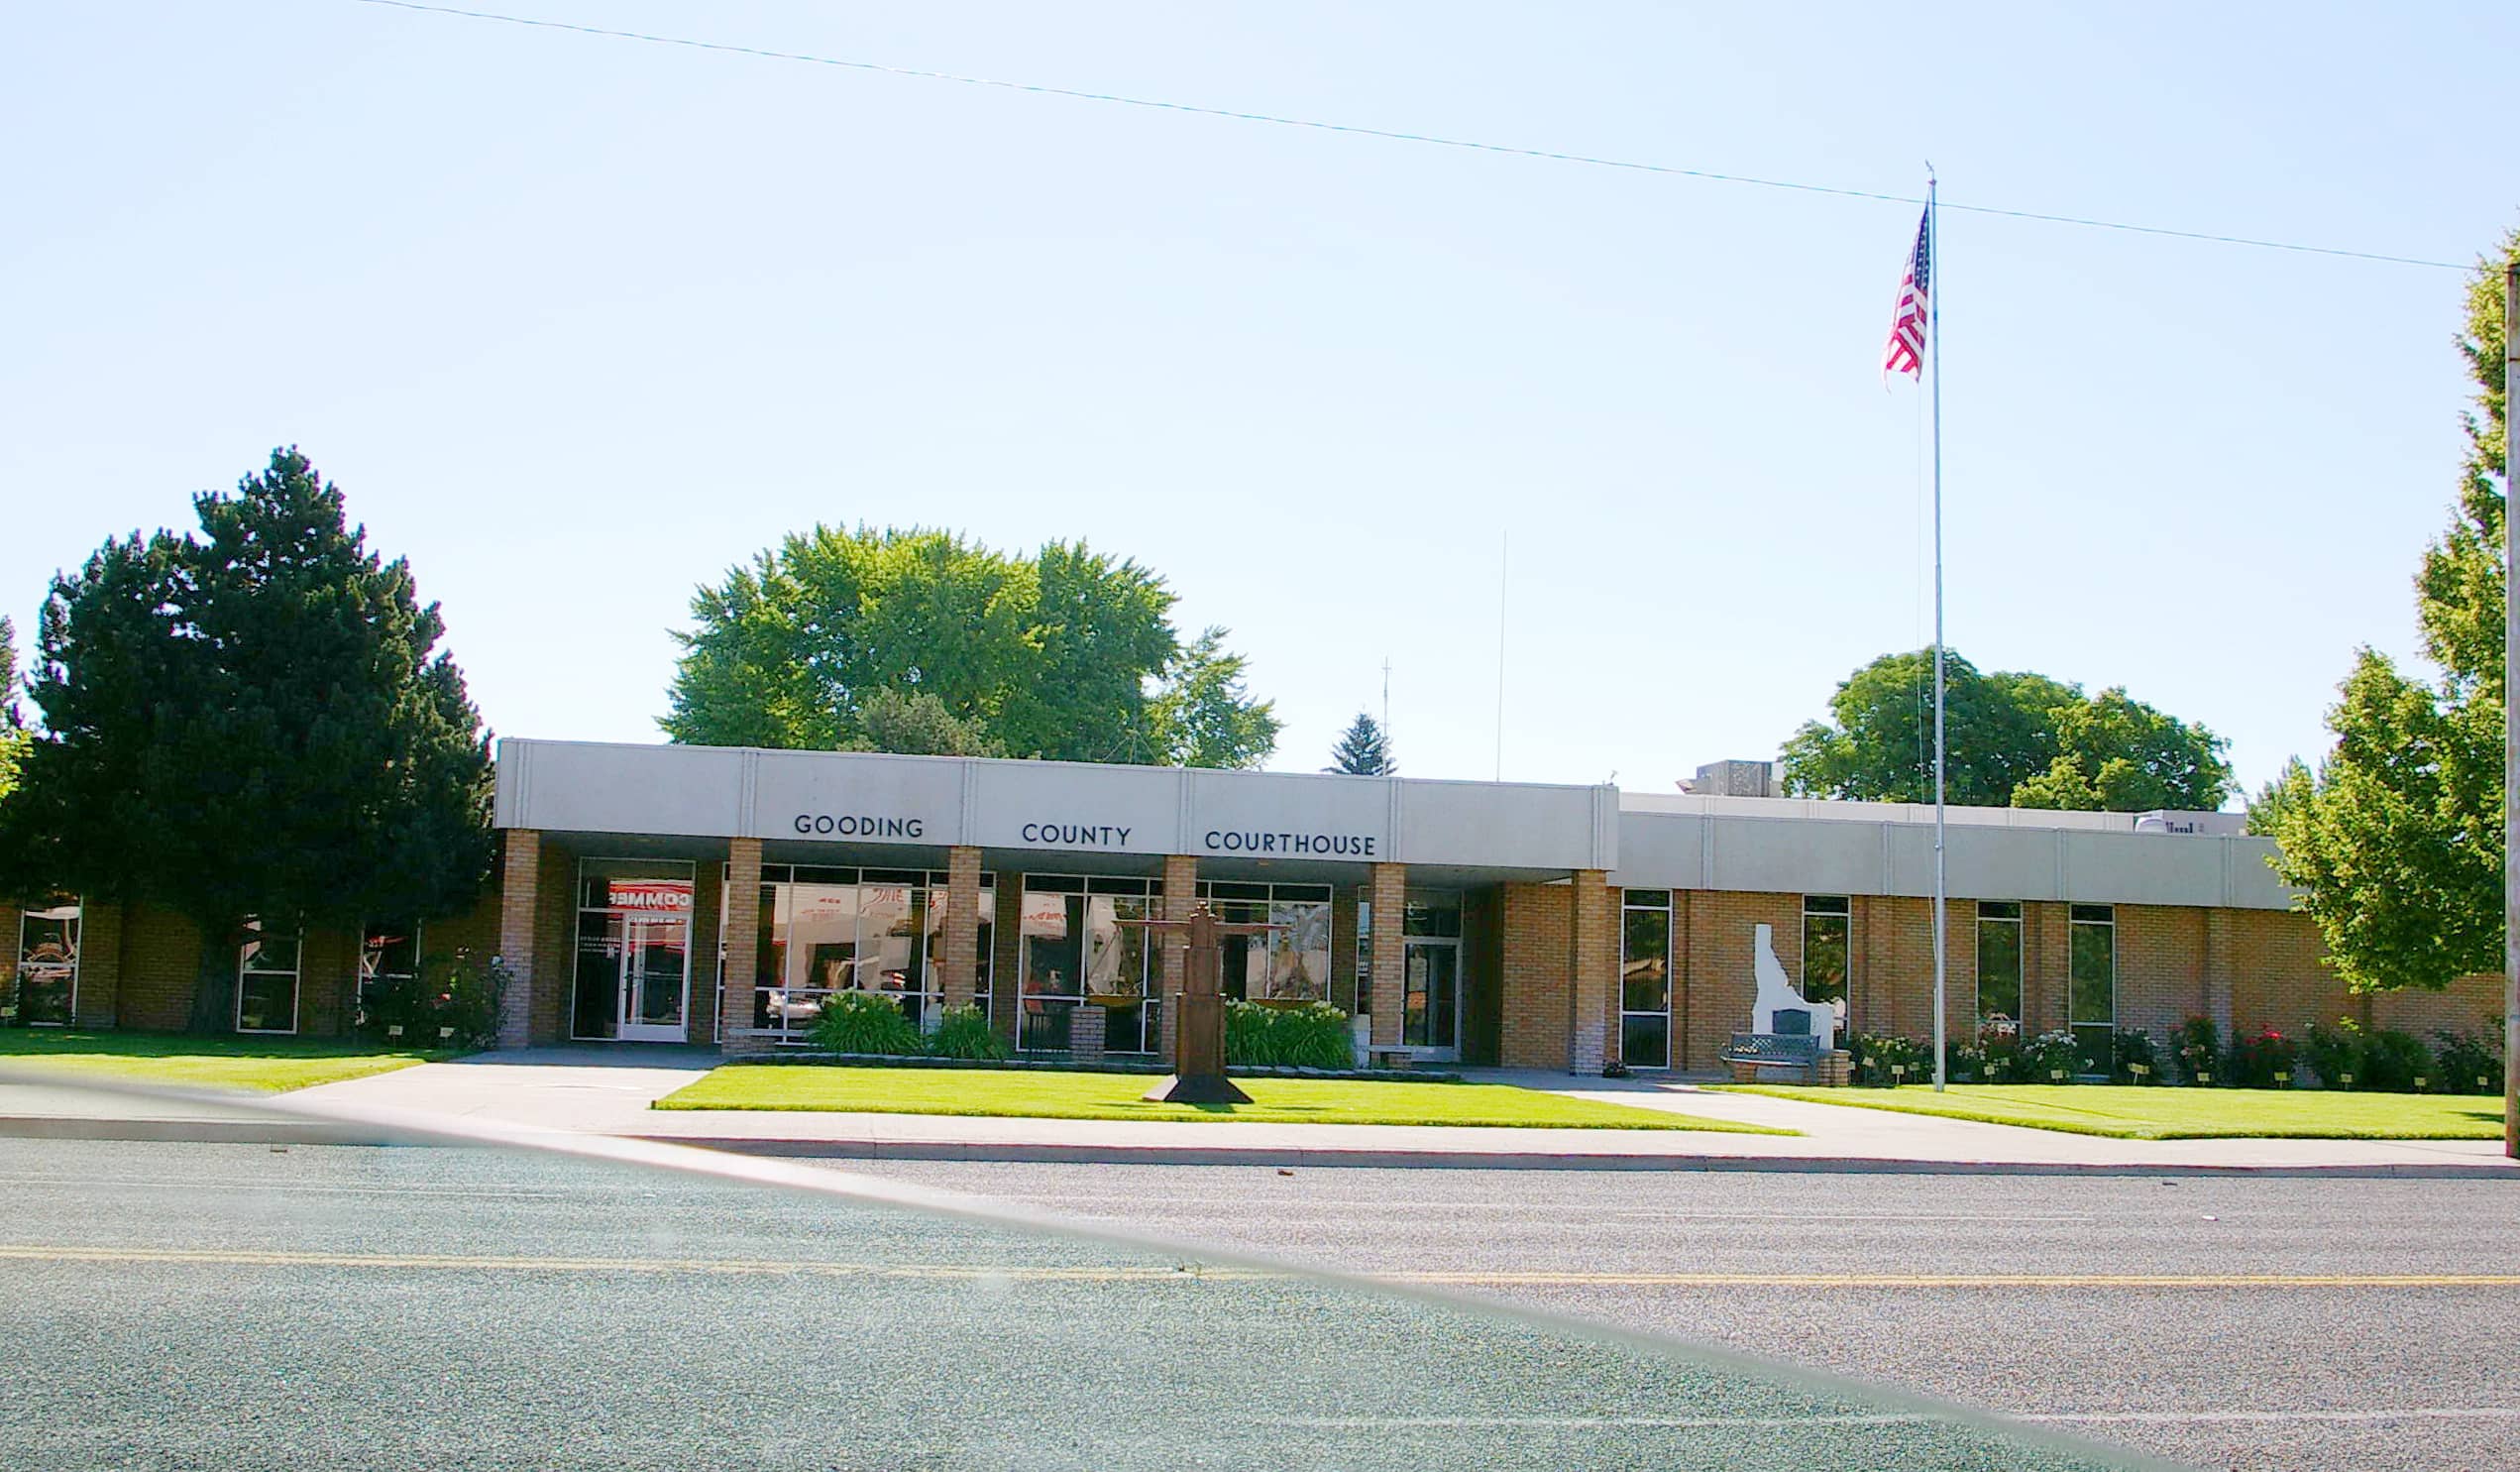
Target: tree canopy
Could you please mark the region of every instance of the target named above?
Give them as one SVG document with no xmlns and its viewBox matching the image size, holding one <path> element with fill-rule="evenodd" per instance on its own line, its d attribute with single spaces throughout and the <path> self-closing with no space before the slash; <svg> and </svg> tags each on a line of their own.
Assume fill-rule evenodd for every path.
<svg viewBox="0 0 2520 1472">
<path fill-rule="evenodd" d="M 2120 686 L 2087 696 L 2082 687 L 2032 672 L 1983 673 L 1958 653 L 1945 651 L 1945 792 L 1954 804 L 2122 811 L 2218 809 L 2231 790 L 2224 740 L 2203 727 L 2179 721 L 2132 697 Z M 1932 650 L 1884 654 L 1851 674 L 1830 699 L 1831 722 L 1808 722 L 1783 744 L 1782 780 L 1789 794 L 1855 800 L 1928 802 L 1932 800 Z"/>
<path fill-rule="evenodd" d="M 22 748 L 28 740 L 18 700 L 18 668 L 14 625 L 8 618 L 0 616 L 0 799 L 5 799 L 16 783 Z"/>
<path fill-rule="evenodd" d="M 904 744 L 1055 759 L 1213 766 L 1255 766 L 1274 748 L 1278 728 L 1270 703 L 1249 697 L 1243 657 L 1224 648 L 1222 627 L 1183 641 L 1169 621 L 1176 597 L 1153 571 L 1076 543 L 1051 542 L 1030 557 L 999 553 L 944 530 L 817 527 L 786 539 L 697 592 L 661 728 L 676 742 L 819 749 L 902 749 Z"/>
<path fill-rule="evenodd" d="M 56 577 L 44 610 L 30 688 L 43 728 L 26 749 L 20 786 L 0 808 L 0 883 L 28 892 L 54 886 L 164 903 L 192 917 L 204 939 L 194 1026 L 227 1029 L 238 946 L 250 916 L 284 932 L 304 922 L 446 913 L 473 901 L 492 864 L 489 747 L 452 656 L 435 649 L 443 630 L 436 605 L 421 606 L 406 562 L 383 563 L 345 523 L 343 495 L 291 447 L 229 495 L 203 493 L 193 500 L 200 532 L 108 539 L 75 577 Z"/>
<path fill-rule="evenodd" d="M 2427 547 L 2415 582 L 2423 650 L 2435 668 L 2431 678 L 2408 672 L 2369 646 L 2358 650 L 2328 721 L 2336 742 L 2314 773 L 2297 761 L 2252 806 L 2252 824 L 2263 823 L 2280 841 L 2279 872 L 2303 891 L 2302 907 L 2317 920 L 2334 969 L 2356 990 L 2445 986 L 2460 976 L 2503 967 L 2504 760 L 2504 546 L 2508 428 L 2502 374 L 2504 271 L 2520 254 L 2520 231 L 2514 231 L 2477 268 L 2466 286 L 2464 330 L 2456 341 L 2476 385 L 2450 526 Z"/>
<path fill-rule="evenodd" d="M 1322 769 L 1326 772 L 1377 776 L 1396 774 L 1398 770 L 1386 734 L 1370 715 L 1361 712 L 1333 747 L 1331 764 Z"/>
</svg>

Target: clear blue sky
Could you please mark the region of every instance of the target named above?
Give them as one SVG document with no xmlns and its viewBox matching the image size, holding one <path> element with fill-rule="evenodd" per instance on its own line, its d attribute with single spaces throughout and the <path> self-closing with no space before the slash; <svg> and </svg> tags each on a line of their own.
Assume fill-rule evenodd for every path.
<svg viewBox="0 0 2520 1472">
<path fill-rule="evenodd" d="M 1485 778 L 1496 761 L 1499 536 L 1511 533 L 1501 764 L 1507 776 L 1664 790 L 1703 760 L 1768 754 L 1860 662 L 1928 636 L 1917 396 L 1877 370 L 1914 207 L 1509 158 L 309 0 L 231 6 L 90 2 L 14 9 L 0 51 L 10 229 L 0 233 L 0 604 L 29 641 L 48 578 L 111 533 L 188 520 L 187 492 L 228 485 L 291 441 L 341 484 L 378 547 L 411 558 L 490 722 L 506 735 L 650 740 L 692 586 L 812 521 L 943 524 L 1010 548 L 1078 535 L 1166 573 L 1185 628 L 1224 623 L 1288 725 L 1274 766 L 1309 770 L 1392 665 L 1391 716 L 1406 772 Z M 2507 123 L 2520 9 L 2507 4 L 1991 6 L 635 3 L 631 0 L 484 0 L 485 8 L 712 41 L 1897 193 L 1937 164 L 1947 199 L 2466 262 L 2520 217 Z M 1979 664 L 2114 685 L 2227 735 L 2247 784 L 2324 745 L 2322 714 L 2356 642 L 2412 652 L 2411 575 L 2455 489 L 2460 275 L 1947 213 L 1942 274 L 1951 643 Z"/>
</svg>

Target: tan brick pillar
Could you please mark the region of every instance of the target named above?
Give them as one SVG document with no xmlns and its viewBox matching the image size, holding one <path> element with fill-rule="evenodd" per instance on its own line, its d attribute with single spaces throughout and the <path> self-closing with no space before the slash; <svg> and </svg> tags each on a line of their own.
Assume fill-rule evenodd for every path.
<svg viewBox="0 0 2520 1472">
<path fill-rule="evenodd" d="M 1596 1076 L 1617 1057 L 1618 1042 L 1608 1022 L 1616 1002 L 1617 969 L 1616 901 L 1600 869 L 1576 870 L 1571 882 L 1569 977 L 1569 1069 L 1574 1074 Z"/>
<path fill-rule="evenodd" d="M 1404 995 L 1406 864 L 1378 861 L 1370 866 L 1369 886 L 1372 910 L 1370 986 L 1370 1040 L 1375 1047 L 1395 1047 L 1401 1045 Z"/>
<path fill-rule="evenodd" d="M 2211 1019 L 2224 1039 L 2232 1035 L 2235 968 L 2238 958 L 2238 928 L 2232 911 L 2216 908 L 2205 911 L 2205 952 L 2201 966 L 2202 993 L 2198 1013 Z"/>
<path fill-rule="evenodd" d="M 757 1046 L 746 1036 L 756 1023 L 756 991 L 759 963 L 762 843 L 756 838 L 734 838 L 728 843 L 728 869 L 721 896 L 725 940 L 717 1034 L 720 1050 L 733 1052 Z"/>
<path fill-rule="evenodd" d="M 942 940 L 942 973 L 940 989 L 945 1007 L 970 1005 L 975 996 L 978 965 L 979 901 L 982 849 L 971 847 L 954 847 L 948 849 L 948 872 Z"/>
<path fill-rule="evenodd" d="M 1163 999 L 1159 1012 L 1159 1057 L 1168 1062 L 1174 1057 L 1178 1006 L 1175 999 L 1185 980 L 1188 945 L 1186 934 L 1176 931 L 1161 931 L 1160 935 L 1158 988 Z M 1160 919 L 1187 921 L 1197 901 L 1197 858 L 1192 855 L 1166 855 L 1163 868 Z"/>
<path fill-rule="evenodd" d="M 504 1048 L 528 1047 L 537 968 L 535 963 L 541 850 L 539 831 L 516 829 L 505 831 L 497 956 L 510 975 L 502 1002 L 497 1046 Z"/>
<path fill-rule="evenodd" d="M 2039 902 L 2026 905 L 2026 949 L 2024 1014 L 2026 1040 L 2067 1026 L 2071 959 L 2068 903 Z"/>
</svg>

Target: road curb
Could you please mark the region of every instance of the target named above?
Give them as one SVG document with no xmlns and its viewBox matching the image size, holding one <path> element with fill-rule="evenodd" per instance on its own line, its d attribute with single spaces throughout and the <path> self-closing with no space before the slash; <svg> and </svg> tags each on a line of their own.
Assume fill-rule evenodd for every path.
<svg viewBox="0 0 2520 1472">
<path fill-rule="evenodd" d="M 0 1117 L 0 1138 L 195 1143 L 345 1145 L 401 1143 L 389 1132 L 372 1126 L 282 1117 L 244 1119 L 124 1118 L 76 1116 L 27 1115 Z"/>
<path fill-rule="evenodd" d="M 2501 1179 L 2520 1182 L 2520 1166 L 2463 1162 L 2340 1165 L 2246 1165 L 1942 1161 L 1884 1158 L 1392 1150 L 995 1142 L 779 1139 L 632 1134 L 633 1139 L 765 1157 L 811 1159 L 1375 1169 L 1531 1170 L 1629 1172 L 1772 1172 L 1821 1174 L 2038 1176 L 2121 1178 Z"/>
<path fill-rule="evenodd" d="M 1134 1145 L 968 1141 L 828 1140 L 627 1134 L 618 1138 L 767 1158 L 1050 1164 L 1357 1169 L 1471 1170 L 2134 1178 L 2520 1181 L 2520 1166 L 2501 1161 L 2319 1165 L 2247 1165 L 1964 1161 L 1885 1158 L 1305 1148 L 1218 1145 Z M 279 1145 L 431 1145 L 381 1126 L 298 1118 L 207 1119 L 21 1115 L 0 1117 L 0 1138 Z"/>
</svg>

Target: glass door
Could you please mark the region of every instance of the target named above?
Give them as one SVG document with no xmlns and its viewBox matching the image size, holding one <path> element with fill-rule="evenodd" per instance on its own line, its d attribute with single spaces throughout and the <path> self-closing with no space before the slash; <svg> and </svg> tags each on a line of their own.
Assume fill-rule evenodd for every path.
<svg viewBox="0 0 2520 1472">
<path fill-rule="evenodd" d="M 1429 1061 L 1458 1061 L 1460 1030 L 1460 946 L 1458 940 L 1425 940 L 1407 939 L 1404 954 L 1403 1043 Z"/>
<path fill-rule="evenodd" d="M 682 1042 L 686 1040 L 689 917 L 624 916 L 618 1037 L 626 1041 Z"/>
</svg>

